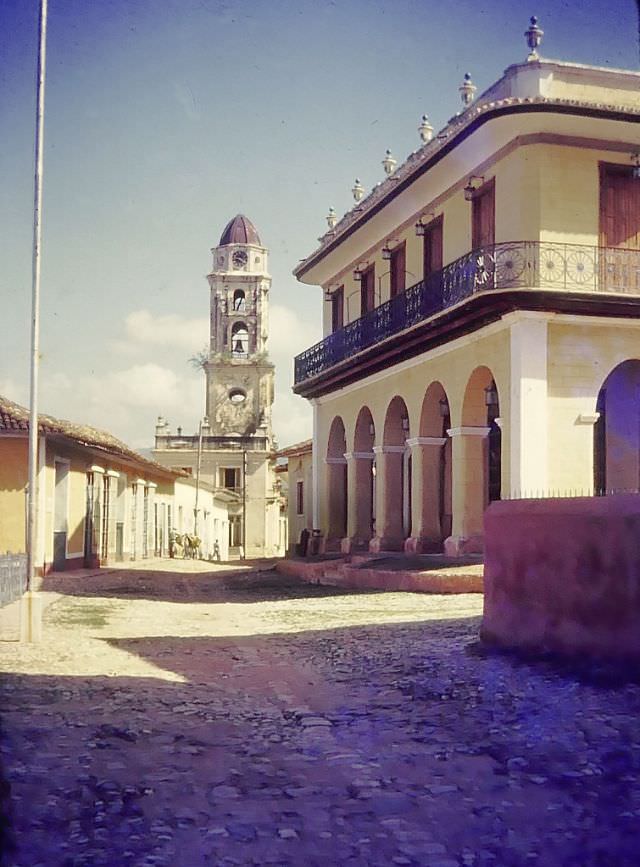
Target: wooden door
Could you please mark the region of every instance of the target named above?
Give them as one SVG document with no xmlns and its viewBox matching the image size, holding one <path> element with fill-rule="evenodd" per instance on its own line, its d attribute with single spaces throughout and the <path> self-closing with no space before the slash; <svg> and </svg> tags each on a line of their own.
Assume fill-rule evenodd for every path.
<svg viewBox="0 0 640 867">
<path fill-rule="evenodd" d="M 375 267 L 373 264 L 363 272 L 361 276 L 361 316 L 375 308 Z"/>
<path fill-rule="evenodd" d="M 441 270 L 443 266 L 443 218 L 440 217 L 428 225 L 425 231 L 423 251 L 423 275 L 425 280 L 433 273 Z"/>
<path fill-rule="evenodd" d="M 341 286 L 333 292 L 331 296 L 332 333 L 342 329 L 344 321 L 343 315 L 344 303 L 344 287 Z"/>
<path fill-rule="evenodd" d="M 481 247 L 493 246 L 495 242 L 495 184 L 493 178 L 476 192 L 472 201 L 472 249 L 476 250 Z"/>
<path fill-rule="evenodd" d="M 638 275 L 640 267 L 640 207 L 640 179 L 633 178 L 632 169 L 625 166 L 601 165 L 600 180 L 600 228 L 599 235 L 600 257 L 600 288 L 605 291 L 634 292 L 640 291 L 640 281 Z"/>
<path fill-rule="evenodd" d="M 65 568 L 67 553 L 68 516 L 69 480 L 69 463 L 55 460 L 55 469 L 54 507 L 53 536 L 53 565 L 55 570 L 61 570 Z"/>
<path fill-rule="evenodd" d="M 392 298 L 405 291 L 406 285 L 405 279 L 406 249 L 404 242 L 392 250 L 390 265 L 390 297 Z"/>
</svg>

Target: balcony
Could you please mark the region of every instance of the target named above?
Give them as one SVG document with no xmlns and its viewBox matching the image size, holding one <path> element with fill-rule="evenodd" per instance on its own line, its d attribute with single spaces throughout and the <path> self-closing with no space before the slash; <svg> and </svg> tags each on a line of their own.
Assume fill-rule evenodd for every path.
<svg viewBox="0 0 640 867">
<path fill-rule="evenodd" d="M 365 350 L 475 296 L 500 290 L 540 289 L 568 293 L 640 296 L 640 250 L 623 249 L 547 242 L 520 241 L 496 244 L 472 251 L 393 298 L 306 350 L 295 358 L 295 382 L 297 386 Z"/>
</svg>

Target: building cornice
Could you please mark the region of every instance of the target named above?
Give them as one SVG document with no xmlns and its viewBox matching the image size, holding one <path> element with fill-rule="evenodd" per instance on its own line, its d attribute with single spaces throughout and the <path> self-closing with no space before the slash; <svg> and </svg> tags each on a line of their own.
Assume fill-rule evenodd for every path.
<svg viewBox="0 0 640 867">
<path fill-rule="evenodd" d="M 454 118 L 437 137 L 412 154 L 391 176 L 374 187 L 367 197 L 346 213 L 333 230 L 324 235 L 318 248 L 299 263 L 292 272 L 299 280 L 309 271 L 415 182 L 420 177 L 436 165 L 471 135 L 491 120 L 511 115 L 538 113 L 546 113 L 577 116 L 635 123 L 640 123 L 640 108 L 576 100 L 537 96 L 533 97 L 510 97 L 473 105 L 462 114 Z"/>
</svg>

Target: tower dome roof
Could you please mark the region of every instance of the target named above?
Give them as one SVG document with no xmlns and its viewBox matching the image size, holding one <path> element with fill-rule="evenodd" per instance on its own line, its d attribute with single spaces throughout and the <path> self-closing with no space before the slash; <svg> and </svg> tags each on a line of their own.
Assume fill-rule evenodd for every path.
<svg viewBox="0 0 640 867">
<path fill-rule="evenodd" d="M 219 246 L 234 244 L 253 244 L 261 246 L 261 240 L 255 227 L 251 221 L 244 215 L 238 214 L 228 222 L 222 234 L 219 242 Z"/>
</svg>

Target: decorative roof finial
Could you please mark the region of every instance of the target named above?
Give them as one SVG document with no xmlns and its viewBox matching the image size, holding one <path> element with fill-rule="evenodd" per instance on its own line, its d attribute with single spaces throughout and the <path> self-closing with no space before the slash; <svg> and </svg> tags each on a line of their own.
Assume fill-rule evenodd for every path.
<svg viewBox="0 0 640 867">
<path fill-rule="evenodd" d="M 352 194 L 355 201 L 358 202 L 363 198 L 364 194 L 364 188 L 360 181 L 360 179 L 356 177 L 354 185 L 352 189 Z"/>
<path fill-rule="evenodd" d="M 472 82 L 470 74 L 467 72 L 464 76 L 463 84 L 459 87 L 459 91 L 463 104 L 465 108 L 469 106 L 473 100 L 477 88 Z"/>
<path fill-rule="evenodd" d="M 330 206 L 326 219 L 327 223 L 330 230 L 334 229 L 337 223 L 338 219 L 334 208 Z"/>
<path fill-rule="evenodd" d="M 397 160 L 392 156 L 390 148 L 385 151 L 385 158 L 381 161 L 385 172 L 389 177 L 392 174 L 397 164 Z"/>
<path fill-rule="evenodd" d="M 530 19 L 530 26 L 524 34 L 525 35 L 530 52 L 527 58 L 528 62 L 537 61 L 539 57 L 537 49 L 541 43 L 544 32 L 538 25 L 536 16 L 532 16 Z"/>
<path fill-rule="evenodd" d="M 421 139 L 425 143 L 431 141 L 433 134 L 433 128 L 429 121 L 428 115 L 424 114 L 422 117 L 420 127 L 419 125 L 418 129 Z"/>
</svg>

